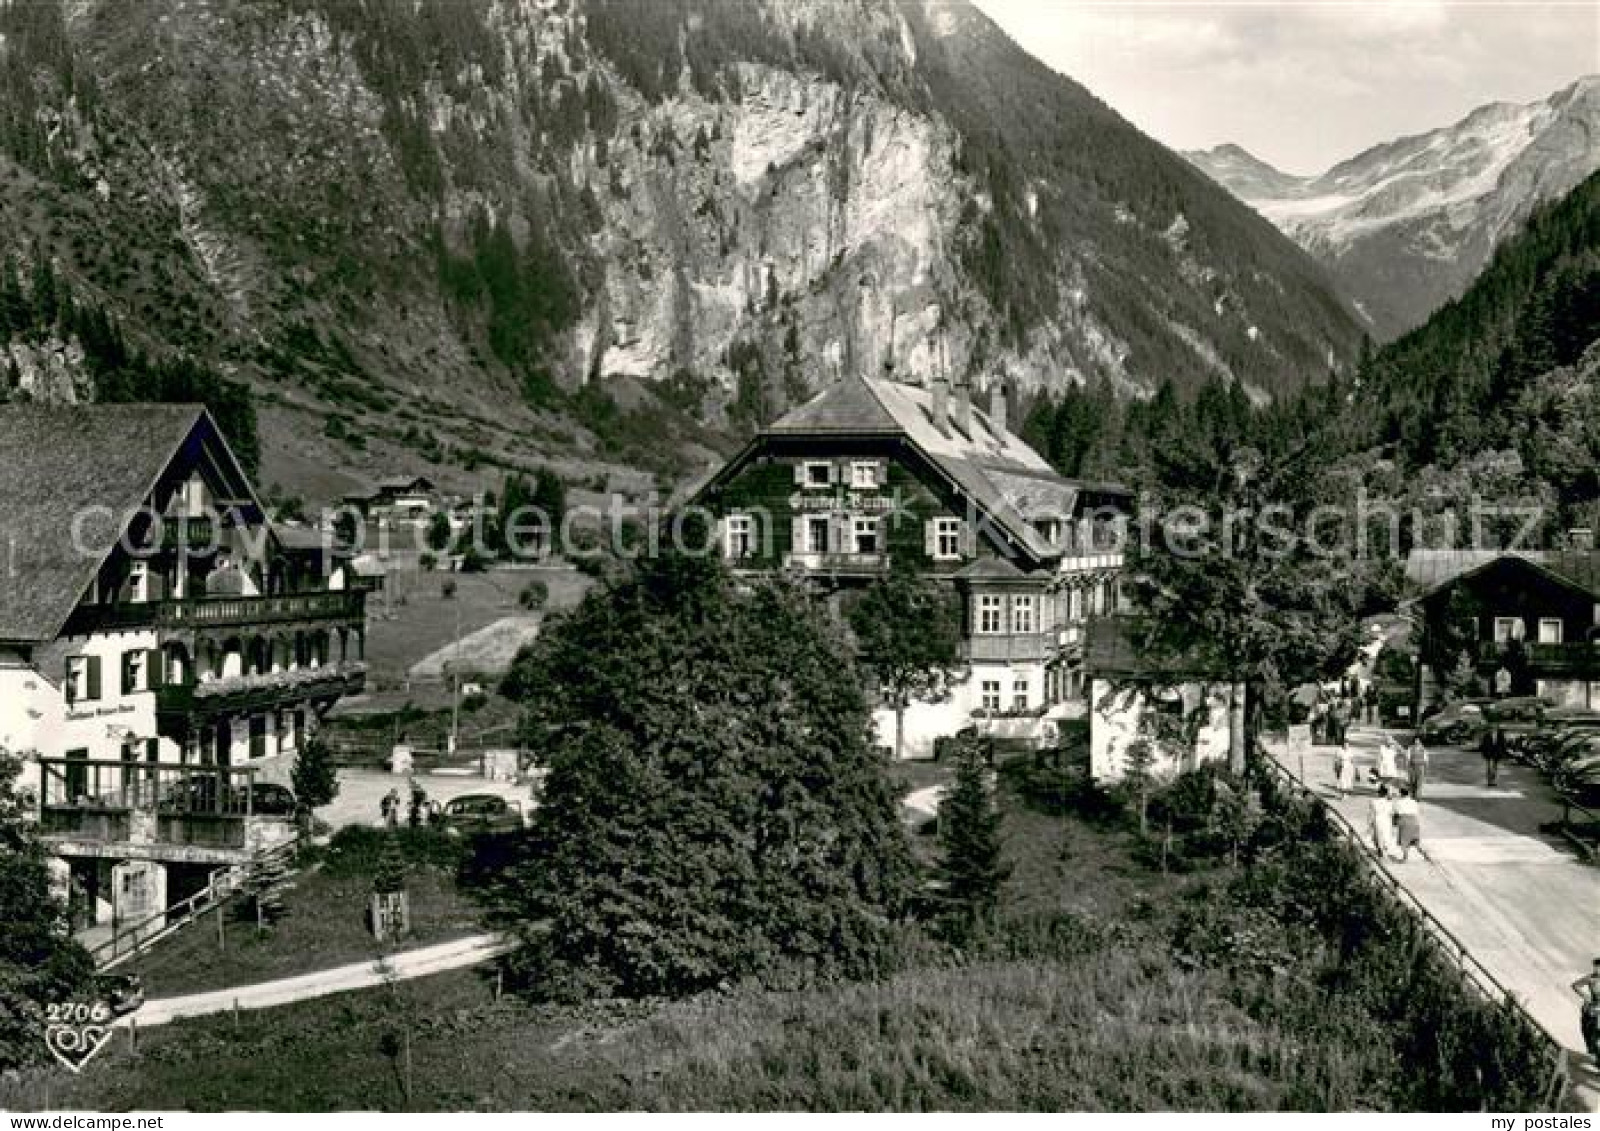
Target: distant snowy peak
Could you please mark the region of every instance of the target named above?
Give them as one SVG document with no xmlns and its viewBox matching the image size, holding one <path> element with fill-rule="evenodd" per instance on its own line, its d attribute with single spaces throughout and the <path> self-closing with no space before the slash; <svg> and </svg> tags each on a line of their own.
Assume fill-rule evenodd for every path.
<svg viewBox="0 0 1600 1131">
<path fill-rule="evenodd" d="M 1209 150 L 1184 153 L 1185 157 L 1240 198 L 1250 203 L 1260 199 L 1272 199 L 1292 194 L 1309 179 L 1295 176 L 1281 171 L 1235 144 L 1223 144 Z"/>
<path fill-rule="evenodd" d="M 1502 238 L 1519 228 L 1534 205 L 1564 194 L 1600 166 L 1600 76 L 1585 76 L 1547 99 L 1529 104 L 1493 103 L 1480 107 L 1452 126 L 1380 144 L 1316 176 L 1299 177 L 1281 172 L 1233 144 L 1184 156 L 1332 267 L 1348 294 L 1370 318 L 1377 336 L 1391 336 L 1420 323 L 1432 310 L 1457 294 L 1475 277 Z"/>
</svg>

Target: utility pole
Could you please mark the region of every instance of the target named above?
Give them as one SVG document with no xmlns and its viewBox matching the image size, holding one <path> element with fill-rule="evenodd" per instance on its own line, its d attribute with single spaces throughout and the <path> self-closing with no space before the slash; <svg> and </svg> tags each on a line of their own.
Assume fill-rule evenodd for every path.
<svg viewBox="0 0 1600 1131">
<path fill-rule="evenodd" d="M 460 678 L 461 610 L 459 596 L 451 599 L 455 602 L 455 637 L 451 667 L 452 702 L 451 707 L 451 727 L 447 754 L 454 755 L 458 746 L 459 738 Z"/>
</svg>

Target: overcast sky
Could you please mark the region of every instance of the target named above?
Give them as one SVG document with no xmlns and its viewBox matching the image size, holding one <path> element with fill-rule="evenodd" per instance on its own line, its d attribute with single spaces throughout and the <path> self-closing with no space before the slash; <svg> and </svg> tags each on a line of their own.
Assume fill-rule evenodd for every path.
<svg viewBox="0 0 1600 1131">
<path fill-rule="evenodd" d="M 1206 2 L 1202 0 L 975 0 L 1023 48 L 1088 88 L 1149 134 L 1175 148 L 1192 149 L 1233 141 L 1288 172 L 1313 174 L 1378 142 L 1452 123 L 1484 102 L 1539 100 L 1584 74 L 1600 72 L 1600 0 L 1512 3 L 1463 0 L 1327 0 Z"/>
</svg>

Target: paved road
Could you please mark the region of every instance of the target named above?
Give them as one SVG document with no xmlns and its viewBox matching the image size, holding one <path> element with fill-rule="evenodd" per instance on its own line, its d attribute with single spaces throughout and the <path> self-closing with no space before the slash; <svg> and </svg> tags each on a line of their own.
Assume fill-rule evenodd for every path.
<svg viewBox="0 0 1600 1131">
<path fill-rule="evenodd" d="M 203 1016 L 234 1010 L 257 1010 L 344 992 L 382 985 L 392 981 L 403 981 L 487 962 L 505 951 L 507 945 L 496 935 L 482 934 L 390 955 L 385 959 L 352 964 L 275 981 L 231 987 L 221 990 L 149 1001 L 130 1017 L 142 1028 L 168 1023 L 179 1018 Z"/>
<path fill-rule="evenodd" d="M 380 800 L 392 787 L 399 792 L 403 806 L 409 803 L 409 783 L 406 775 L 394 775 L 378 770 L 344 768 L 339 771 L 339 793 L 331 804 L 317 810 L 315 814 L 335 828 L 351 825 L 382 825 Z M 530 785 L 491 781 L 475 775 L 436 772 L 418 772 L 417 779 L 432 800 L 443 802 L 464 794 L 494 793 L 520 804 L 525 813 L 532 810 Z"/>
<path fill-rule="evenodd" d="M 1434 746 L 1421 800 L 1422 843 L 1427 858 L 1387 864 L 1390 872 L 1561 1042 L 1576 1053 L 1582 1050 L 1577 998 L 1569 988 L 1600 952 L 1600 870 L 1582 863 L 1560 839 L 1540 832 L 1539 825 L 1559 818 L 1559 806 L 1537 770 L 1511 762 L 1503 763 L 1496 788 L 1485 786 L 1482 761 L 1476 751 Z M 1273 752 L 1279 763 L 1314 789 L 1365 834 L 1373 790 L 1364 784 L 1343 801 L 1333 795 L 1332 747 L 1312 747 L 1302 760 L 1277 747 Z M 1381 730 L 1358 726 L 1350 732 L 1361 780 L 1374 763 Z M 1576 1056 L 1577 1076 L 1591 1108 L 1600 1094 L 1600 1076 L 1586 1056 Z"/>
</svg>

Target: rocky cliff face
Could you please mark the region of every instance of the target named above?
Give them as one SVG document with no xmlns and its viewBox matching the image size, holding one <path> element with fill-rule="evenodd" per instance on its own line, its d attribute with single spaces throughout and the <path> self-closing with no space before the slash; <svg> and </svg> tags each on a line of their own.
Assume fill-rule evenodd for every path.
<svg viewBox="0 0 1600 1131">
<path fill-rule="evenodd" d="M 1587 76 L 1544 100 L 1524 105 L 1497 103 L 1479 108 L 1452 126 L 1377 146 L 1313 178 L 1286 175 L 1231 144 L 1186 156 L 1329 266 L 1379 338 L 1389 338 L 1415 326 L 1446 301 L 1459 295 L 1477 276 L 1504 238 L 1519 229 L 1535 205 L 1562 197 L 1600 165 L 1600 76 Z"/>
<path fill-rule="evenodd" d="M 1223 378 L 1263 396 L 1319 375 L 1351 354 L 1359 332 L 1318 268 L 1252 214 L 1080 89 L 1024 55 L 976 11 L 958 4 L 853 0 L 727 4 L 711 0 L 487 0 L 359 6 L 325 0 L 177 0 L 165 5 L 0 5 L 0 185 L 0 252 L 20 265 L 43 259 L 143 349 L 184 352 L 254 386 L 263 409 L 267 474 L 294 480 L 328 466 L 364 472 L 426 466 L 449 482 L 500 466 L 642 464 L 674 477 L 843 371 L 890 372 L 913 382 L 937 373 L 1034 390 L 1102 378 L 1133 394 Z"/>
</svg>

